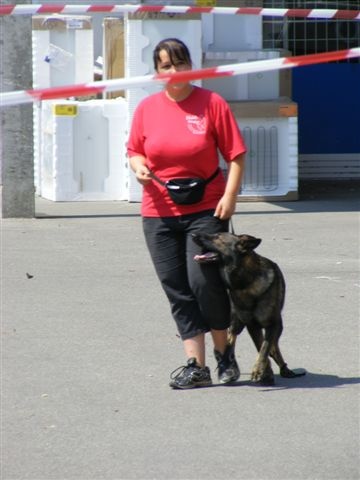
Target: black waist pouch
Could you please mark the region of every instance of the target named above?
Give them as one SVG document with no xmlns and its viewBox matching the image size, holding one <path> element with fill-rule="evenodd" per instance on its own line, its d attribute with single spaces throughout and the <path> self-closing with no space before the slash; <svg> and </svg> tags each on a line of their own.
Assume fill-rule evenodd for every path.
<svg viewBox="0 0 360 480">
<path fill-rule="evenodd" d="M 219 168 L 217 168 L 215 172 L 207 179 L 197 178 L 179 178 L 171 179 L 165 182 L 160 179 L 151 172 L 151 177 L 166 188 L 169 195 L 174 203 L 184 205 L 194 204 L 200 202 L 204 196 L 206 185 L 216 177 L 219 172 Z"/>
</svg>

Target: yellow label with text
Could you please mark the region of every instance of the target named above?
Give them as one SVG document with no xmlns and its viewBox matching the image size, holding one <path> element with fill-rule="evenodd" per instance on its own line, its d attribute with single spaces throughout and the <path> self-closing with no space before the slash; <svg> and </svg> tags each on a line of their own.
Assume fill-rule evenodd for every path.
<svg viewBox="0 0 360 480">
<path fill-rule="evenodd" d="M 215 7 L 216 5 L 216 0 L 196 0 L 196 6 L 205 7 Z"/>
<path fill-rule="evenodd" d="M 77 105 L 58 104 L 53 106 L 53 114 L 57 116 L 76 116 L 77 114 Z"/>
</svg>

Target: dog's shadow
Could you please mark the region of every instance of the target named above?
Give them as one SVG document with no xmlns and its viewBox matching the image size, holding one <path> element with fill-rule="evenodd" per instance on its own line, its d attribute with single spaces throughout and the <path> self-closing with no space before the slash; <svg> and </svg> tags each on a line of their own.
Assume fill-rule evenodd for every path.
<svg viewBox="0 0 360 480">
<path fill-rule="evenodd" d="M 288 389 L 308 389 L 331 388 L 337 388 L 349 385 L 360 384 L 360 377 L 340 377 L 335 375 L 312 373 L 307 371 L 306 375 L 293 378 L 284 378 L 277 374 L 275 374 L 275 384 L 271 386 L 265 386 L 244 378 L 245 377 L 250 378 L 250 374 L 243 373 L 242 375 L 244 379 L 233 383 L 233 384 L 226 386 L 233 387 L 249 386 L 266 392 L 270 391 Z"/>
</svg>

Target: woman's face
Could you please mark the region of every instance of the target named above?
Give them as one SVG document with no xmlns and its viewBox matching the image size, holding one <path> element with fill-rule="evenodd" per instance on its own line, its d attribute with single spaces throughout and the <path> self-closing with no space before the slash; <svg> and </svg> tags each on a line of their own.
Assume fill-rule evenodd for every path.
<svg viewBox="0 0 360 480">
<path fill-rule="evenodd" d="M 174 73 L 184 71 L 191 70 L 191 65 L 181 60 L 174 60 L 174 64 L 171 60 L 170 56 L 166 50 L 161 50 L 159 53 L 159 57 L 160 59 L 157 64 L 157 71 L 159 74 Z M 180 82 L 182 83 L 170 84 L 169 83 L 168 88 L 173 88 L 179 90 L 189 87 L 189 82 Z"/>
<path fill-rule="evenodd" d="M 173 73 L 181 71 L 191 70 L 191 65 L 181 60 L 174 60 L 173 64 L 168 53 L 166 50 L 161 50 L 159 53 L 160 60 L 157 65 L 157 69 L 158 73 Z"/>
</svg>

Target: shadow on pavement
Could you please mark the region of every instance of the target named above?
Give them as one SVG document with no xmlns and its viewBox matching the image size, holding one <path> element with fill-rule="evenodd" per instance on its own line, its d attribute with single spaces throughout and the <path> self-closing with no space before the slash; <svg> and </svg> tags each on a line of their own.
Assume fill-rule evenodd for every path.
<svg viewBox="0 0 360 480">
<path fill-rule="evenodd" d="M 214 386 L 220 386 L 224 388 L 231 388 L 247 386 L 258 389 L 261 391 L 274 391 L 286 389 L 309 389 L 332 388 L 336 388 L 348 385 L 360 384 L 360 377 L 339 377 L 335 375 L 313 373 L 307 372 L 305 376 L 289 379 L 280 377 L 279 375 L 275 375 L 275 385 L 267 387 L 257 384 L 249 380 L 242 381 L 240 380 L 230 385 L 225 386 L 220 384 Z"/>
</svg>

